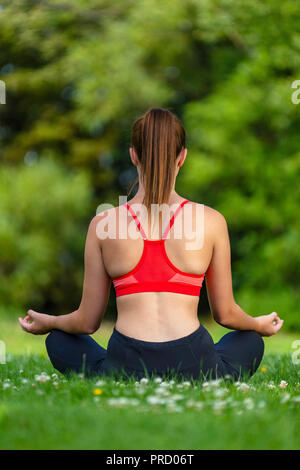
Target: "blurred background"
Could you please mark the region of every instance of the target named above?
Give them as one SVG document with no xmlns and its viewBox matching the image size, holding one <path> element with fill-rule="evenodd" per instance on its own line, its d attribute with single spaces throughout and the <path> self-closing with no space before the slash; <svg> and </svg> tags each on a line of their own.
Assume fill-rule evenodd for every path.
<svg viewBox="0 0 300 470">
<path fill-rule="evenodd" d="M 227 220 L 231 242 L 233 287 L 236 302 L 250 315 L 259 315 L 276 311 L 285 321 L 285 331 L 294 333 L 300 330 L 300 253 L 299 186 L 300 152 L 299 140 L 300 106 L 291 101 L 293 80 L 300 79 L 300 6 L 296 1 L 254 0 L 246 5 L 242 0 L 91 0 L 44 1 L 40 0 L 0 0 L 0 78 L 6 85 L 6 104 L 0 104 L 0 321 L 3 335 L 28 308 L 51 314 L 66 314 L 78 308 L 82 293 L 84 244 L 89 223 L 100 203 L 119 204 L 119 195 L 125 195 L 136 174 L 129 157 L 130 132 L 133 121 L 150 107 L 166 107 L 181 117 L 187 133 L 188 156 L 177 180 L 176 190 L 186 198 L 211 206 L 222 213 Z M 204 286 L 199 303 L 199 318 L 208 320 L 210 313 Z M 112 325 L 116 317 L 115 295 L 112 288 L 105 319 Z"/>
</svg>

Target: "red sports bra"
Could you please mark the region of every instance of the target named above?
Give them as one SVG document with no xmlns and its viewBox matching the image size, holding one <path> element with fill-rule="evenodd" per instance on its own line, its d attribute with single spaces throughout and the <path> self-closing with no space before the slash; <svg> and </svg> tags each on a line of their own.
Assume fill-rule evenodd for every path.
<svg viewBox="0 0 300 470">
<path fill-rule="evenodd" d="M 118 277 L 112 278 L 117 297 L 119 296 L 141 292 L 171 292 L 184 294 L 188 295 L 199 296 L 205 273 L 198 275 L 184 272 L 175 267 L 170 260 L 167 255 L 165 247 L 165 238 L 173 225 L 175 218 L 182 207 L 189 201 L 185 199 L 179 206 L 172 217 L 164 233 L 162 239 L 156 240 L 148 240 L 137 216 L 131 207 L 126 203 L 124 204 L 132 215 L 144 240 L 144 246 L 142 255 L 137 265 L 130 272 Z"/>
</svg>

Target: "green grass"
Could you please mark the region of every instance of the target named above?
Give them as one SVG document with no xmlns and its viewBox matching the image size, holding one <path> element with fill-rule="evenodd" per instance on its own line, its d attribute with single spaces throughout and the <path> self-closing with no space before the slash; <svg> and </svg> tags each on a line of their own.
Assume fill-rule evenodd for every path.
<svg viewBox="0 0 300 470">
<path fill-rule="evenodd" d="M 85 379 L 77 374 L 67 379 L 53 369 L 44 352 L 44 337 L 28 335 L 8 321 L 1 324 L 1 337 L 7 344 L 7 363 L 0 366 L 0 448 L 5 449 L 223 449 L 299 449 L 300 365 L 293 365 L 291 358 L 291 344 L 297 336 L 283 332 L 271 338 L 265 338 L 266 353 L 258 372 L 243 386 L 224 381 L 204 383 L 192 381 L 188 384 L 178 381 L 156 384 L 152 379 L 147 383 L 137 383 L 133 380 L 118 383 L 112 379 Z M 95 334 L 101 345 L 106 346 L 113 325 L 107 323 L 101 327 L 102 335 Z M 213 336 L 215 341 L 228 330 L 218 326 L 206 325 Z M 279 388 L 282 380 L 288 382 L 286 388 Z"/>
</svg>

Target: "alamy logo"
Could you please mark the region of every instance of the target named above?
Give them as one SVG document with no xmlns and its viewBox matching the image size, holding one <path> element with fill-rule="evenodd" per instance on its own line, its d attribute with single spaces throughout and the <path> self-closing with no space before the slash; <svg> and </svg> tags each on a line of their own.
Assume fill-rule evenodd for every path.
<svg viewBox="0 0 300 470">
<path fill-rule="evenodd" d="M 0 104 L 6 104 L 6 89 L 5 82 L 1 80 L 0 81 Z"/>
<path fill-rule="evenodd" d="M 294 342 L 293 340 L 292 347 L 293 349 L 297 349 L 292 353 L 292 363 L 295 365 L 299 365 L 300 363 L 300 340 L 295 340 Z"/>
<path fill-rule="evenodd" d="M 4 341 L 0 340 L 0 364 L 6 364 L 6 346 Z"/>
<path fill-rule="evenodd" d="M 295 89 L 297 90 L 293 92 L 291 96 L 291 100 L 293 104 L 299 104 L 300 102 L 300 97 L 299 99 L 300 91 L 300 80 L 294 80 L 291 86 L 294 90 Z"/>
<path fill-rule="evenodd" d="M 177 203 L 170 206 L 167 204 L 151 204 L 150 214 L 151 216 L 149 221 L 147 208 L 141 203 L 130 204 L 130 208 L 133 216 L 131 221 L 126 220 L 125 224 L 123 223 L 124 215 L 119 209 L 118 217 L 116 211 L 109 210 L 114 208 L 112 204 L 103 203 L 98 206 L 96 213 L 98 215 L 102 215 L 97 224 L 96 231 L 98 238 L 102 240 L 107 238 L 114 239 L 125 239 L 129 238 L 134 239 L 140 238 L 140 234 L 136 229 L 137 224 L 144 238 L 154 239 L 158 239 L 157 226 L 154 221 L 158 219 L 159 212 L 162 216 L 162 224 L 166 231 L 166 239 L 171 238 L 170 233 L 171 226 L 175 239 L 179 239 L 186 238 L 185 247 L 188 250 L 199 250 L 203 248 L 204 242 L 204 204 L 197 204 L 195 207 L 196 212 L 195 223 L 195 229 L 193 226 L 193 209 L 192 204 L 184 204 L 182 207 Z M 119 205 L 122 206 L 127 202 L 127 196 L 119 196 Z M 176 216 L 177 222 L 173 228 L 173 221 L 174 221 Z M 117 225 L 117 216 L 119 220 Z"/>
</svg>

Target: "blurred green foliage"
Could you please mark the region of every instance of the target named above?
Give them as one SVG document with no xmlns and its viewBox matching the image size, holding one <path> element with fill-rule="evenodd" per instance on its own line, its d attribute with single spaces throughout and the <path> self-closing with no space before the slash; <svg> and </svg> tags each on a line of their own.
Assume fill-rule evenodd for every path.
<svg viewBox="0 0 300 470">
<path fill-rule="evenodd" d="M 151 106 L 169 107 L 183 120 L 187 133 L 188 158 L 179 175 L 176 189 L 186 197 L 213 207 L 226 217 L 231 238 L 233 282 L 236 301 L 250 314 L 262 314 L 276 310 L 290 328 L 299 329 L 300 223 L 297 216 L 300 197 L 299 177 L 300 161 L 299 138 L 300 108 L 291 101 L 293 80 L 300 79 L 300 4 L 294 1 L 254 0 L 248 4 L 241 0 L 141 0 L 71 0 L 46 2 L 41 0 L 0 0 L 0 78 L 6 82 L 7 104 L 0 107 L 1 218 L 0 303 L 49 307 L 58 312 L 63 308 L 72 309 L 80 296 L 84 239 L 89 221 L 99 203 L 106 202 L 116 204 L 136 174 L 129 160 L 130 127 L 134 119 Z M 204 294 L 200 300 L 200 312 L 208 309 L 207 299 Z M 62 251 L 71 262 L 71 268 L 59 262 Z M 114 301 L 111 296 L 108 310 L 113 313 Z M 23 239 L 18 236 L 20 228 L 28 235 Z M 27 258 L 32 258 L 32 264 L 26 269 Z"/>
<path fill-rule="evenodd" d="M 1 303 L 18 308 L 33 305 L 41 308 L 46 307 L 50 313 L 67 313 L 58 310 L 72 308 L 77 308 L 80 301 L 83 276 L 83 244 L 86 233 L 87 214 L 91 213 L 91 191 L 87 176 L 82 172 L 68 171 L 61 165 L 49 159 L 45 159 L 31 166 L 19 167 L 2 167 L 0 171 L 0 250 L 1 254 L 0 273 L 1 278 L 0 289 Z"/>
</svg>

